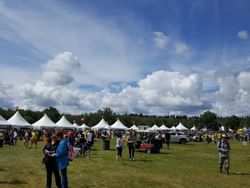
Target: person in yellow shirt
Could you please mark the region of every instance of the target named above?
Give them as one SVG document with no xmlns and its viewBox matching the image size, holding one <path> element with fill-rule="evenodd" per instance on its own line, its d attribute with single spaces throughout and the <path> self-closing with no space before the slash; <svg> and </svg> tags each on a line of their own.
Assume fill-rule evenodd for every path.
<svg viewBox="0 0 250 188">
<path fill-rule="evenodd" d="M 35 130 L 32 130 L 31 135 L 31 139 L 30 150 L 32 147 L 34 143 L 35 145 L 36 150 L 37 148 L 37 134 Z"/>
</svg>

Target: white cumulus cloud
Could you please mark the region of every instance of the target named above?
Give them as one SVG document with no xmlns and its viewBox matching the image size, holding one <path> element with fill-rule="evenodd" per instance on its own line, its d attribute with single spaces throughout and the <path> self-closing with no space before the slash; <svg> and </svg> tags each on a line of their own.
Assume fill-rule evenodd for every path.
<svg viewBox="0 0 250 188">
<path fill-rule="evenodd" d="M 12 102 L 13 90 L 13 85 L 4 81 L 1 81 L 0 84 L 0 107 L 5 107 L 10 108 L 14 106 Z"/>
<path fill-rule="evenodd" d="M 74 70 L 78 68 L 80 68 L 81 65 L 77 57 L 73 56 L 74 55 L 70 52 L 63 52 L 65 53 L 58 54 L 55 58 L 51 60 L 46 64 L 44 65 L 44 69 L 43 80 L 47 83 L 53 85 L 61 85 L 70 84 L 74 79 L 72 75 L 70 73 Z"/>
<path fill-rule="evenodd" d="M 237 34 L 240 39 L 244 40 L 248 39 L 248 32 L 246 30 L 242 30 L 237 33 L 239 34 Z"/>
<path fill-rule="evenodd" d="M 238 82 L 235 77 L 231 76 L 227 77 L 223 77 L 218 79 L 218 81 L 220 88 L 218 92 L 218 96 L 220 97 L 220 100 L 231 101 L 235 100 L 236 95 L 239 90 L 239 86 Z"/>
<path fill-rule="evenodd" d="M 162 32 L 153 32 L 154 36 L 154 38 L 155 46 L 161 49 L 165 49 L 166 46 L 170 40 L 171 39 Z"/>
<path fill-rule="evenodd" d="M 118 92 L 111 92 L 108 88 L 100 91 L 92 92 L 84 92 L 72 87 L 68 84 L 62 85 L 54 85 L 48 84 L 43 80 L 38 80 L 35 84 L 15 85 L 4 83 L 0 83 L 0 97 L 1 101 L 7 101 L 8 104 L 1 103 L 1 105 L 7 105 L 12 106 L 17 105 L 23 108 L 35 110 L 40 110 L 49 106 L 54 106 L 62 112 L 77 113 L 88 112 L 92 112 L 104 107 L 109 107 L 118 113 L 122 113 L 126 112 L 131 113 L 158 114 L 179 114 L 196 115 L 210 109 L 220 115 L 243 115 L 249 113 L 250 91 L 248 84 L 250 81 L 250 73 L 246 72 L 241 72 L 238 77 L 233 76 L 217 77 L 218 91 L 204 94 L 203 91 L 203 82 L 202 75 L 196 74 L 183 74 L 179 72 L 161 71 L 154 72 L 139 80 L 136 86 L 125 85 L 122 90 Z M 19 92 L 19 96 L 14 94 Z"/>
<path fill-rule="evenodd" d="M 177 54 L 180 54 L 185 52 L 189 50 L 189 49 L 188 45 L 182 42 L 179 42 L 175 43 L 175 50 Z"/>
<path fill-rule="evenodd" d="M 249 105 L 248 105 L 250 101 L 250 87 L 248 86 L 250 81 L 250 73 L 248 72 L 241 72 L 237 77 L 233 76 L 221 77 L 218 78 L 219 90 L 215 95 L 211 94 L 210 99 L 210 100 L 213 105 L 213 110 L 217 113 L 224 116 L 237 115 L 249 115 Z"/>
<path fill-rule="evenodd" d="M 250 73 L 248 72 L 241 72 L 238 77 L 240 88 L 246 91 L 250 94 L 250 83 L 249 85 L 250 81 Z"/>
<path fill-rule="evenodd" d="M 205 101 L 202 99 L 201 94 L 202 83 L 197 74 L 185 75 L 177 72 L 161 71 L 156 71 L 149 75 L 145 78 L 138 81 L 138 85 L 133 87 L 128 85 L 123 88 L 120 92 L 114 93 L 107 89 L 96 92 L 83 92 L 77 89 L 73 89 L 68 85 L 50 85 L 41 79 L 34 84 L 26 84 L 16 88 L 16 92 L 20 92 L 18 105 L 25 108 L 38 110 L 46 107 L 52 105 L 56 107 L 62 112 L 79 113 L 89 111 L 95 111 L 104 107 L 111 107 L 115 112 L 122 113 L 126 112 L 133 113 L 137 113 L 139 112 L 149 114 L 168 114 L 174 112 L 186 114 L 192 114 L 208 107 Z M 51 60 L 46 66 L 51 66 Z"/>
</svg>

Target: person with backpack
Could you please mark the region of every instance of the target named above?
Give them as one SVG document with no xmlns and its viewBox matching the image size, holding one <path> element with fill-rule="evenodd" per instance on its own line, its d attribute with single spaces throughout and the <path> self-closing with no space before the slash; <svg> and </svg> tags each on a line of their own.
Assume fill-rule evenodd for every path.
<svg viewBox="0 0 250 188">
<path fill-rule="evenodd" d="M 230 161 L 230 153 L 231 147 L 228 141 L 228 137 L 226 135 L 222 135 L 221 138 L 222 139 L 218 142 L 217 146 L 219 153 L 219 165 L 220 173 L 223 173 L 223 169 L 224 171 L 227 175 L 229 175 Z"/>
</svg>

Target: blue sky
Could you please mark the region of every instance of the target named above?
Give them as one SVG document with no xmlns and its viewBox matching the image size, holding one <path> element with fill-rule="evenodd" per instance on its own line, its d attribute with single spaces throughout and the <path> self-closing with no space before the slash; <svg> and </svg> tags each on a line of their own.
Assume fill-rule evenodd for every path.
<svg viewBox="0 0 250 188">
<path fill-rule="evenodd" d="M 250 102 L 250 88 L 247 83 L 250 79 L 250 52 L 249 34 L 250 2 L 246 0 L 119 0 L 97 0 L 89 1 L 85 0 L 41 1 L 30 0 L 26 1 L 14 1 L 0 0 L 0 105 L 6 107 L 19 106 L 23 108 L 38 110 L 45 108 L 50 104 L 56 107 L 62 112 L 78 113 L 94 111 L 104 107 L 110 107 L 115 111 L 120 113 L 173 114 L 198 115 L 209 109 L 221 115 L 250 115 L 250 110 L 245 103 Z"/>
</svg>

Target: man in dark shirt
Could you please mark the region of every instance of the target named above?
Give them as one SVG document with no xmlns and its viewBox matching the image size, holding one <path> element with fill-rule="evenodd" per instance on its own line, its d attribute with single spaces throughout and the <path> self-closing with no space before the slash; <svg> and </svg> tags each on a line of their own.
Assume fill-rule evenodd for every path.
<svg viewBox="0 0 250 188">
<path fill-rule="evenodd" d="M 170 142 L 171 136 L 171 135 L 168 130 L 165 134 L 165 142 L 167 146 L 167 149 L 169 149 Z"/>
</svg>

